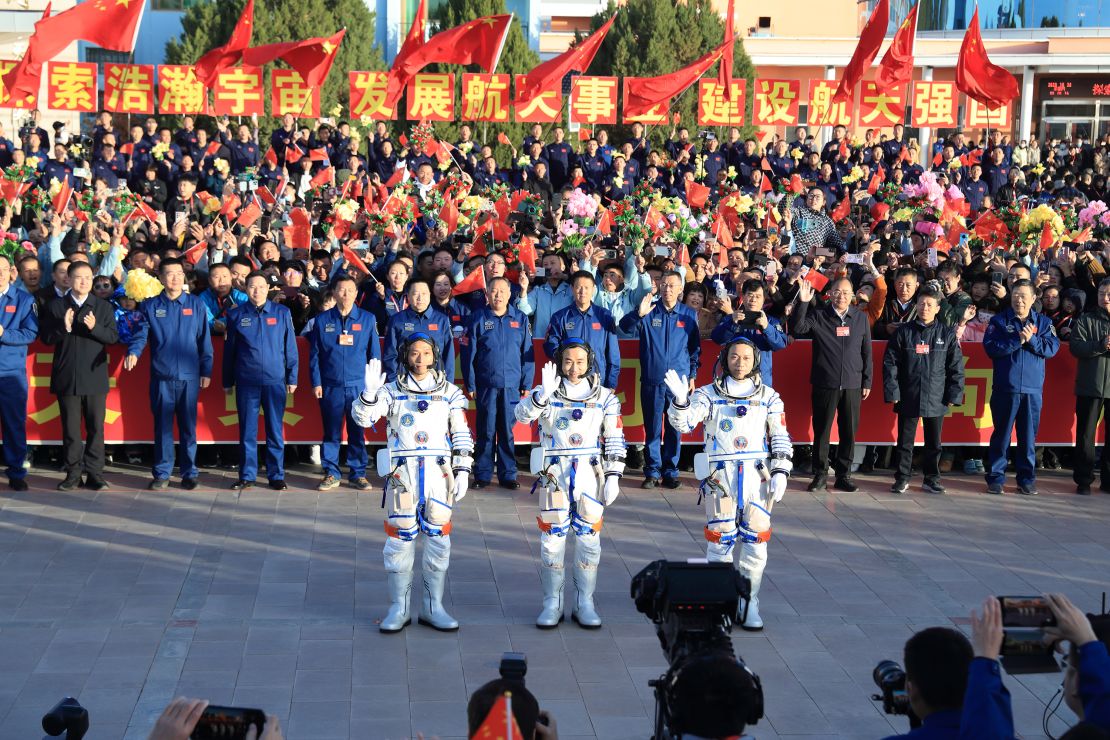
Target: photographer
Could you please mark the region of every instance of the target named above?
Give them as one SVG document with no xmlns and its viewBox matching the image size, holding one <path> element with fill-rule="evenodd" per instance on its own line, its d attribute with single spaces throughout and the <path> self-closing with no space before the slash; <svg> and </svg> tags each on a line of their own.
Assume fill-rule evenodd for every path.
<svg viewBox="0 0 1110 740">
<path fill-rule="evenodd" d="M 1080 720 L 1110 732 L 1110 656 L 1107 649 L 1108 631 L 1104 626 L 1101 640 L 1090 620 L 1062 594 L 1046 594 L 1046 599 L 1056 618 L 1057 626 L 1045 628 L 1046 637 L 1054 642 L 1067 641 L 1069 646 L 1066 672 L 1063 687 L 1064 701 Z"/>
</svg>

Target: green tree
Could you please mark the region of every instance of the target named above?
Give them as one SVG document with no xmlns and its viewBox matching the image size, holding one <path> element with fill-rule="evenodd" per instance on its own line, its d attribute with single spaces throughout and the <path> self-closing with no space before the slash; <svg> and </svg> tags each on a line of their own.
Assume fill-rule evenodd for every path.
<svg viewBox="0 0 1110 740">
<path fill-rule="evenodd" d="M 430 17 L 430 33 L 456 26 L 481 17 L 508 13 L 504 0 L 445 0 Z M 495 73 L 525 74 L 540 63 L 538 55 L 529 48 L 518 18 L 514 17 Z M 470 123 L 476 142 L 493 146 L 500 165 L 509 165 L 510 148 L 496 143 L 497 132 L 505 132 L 514 143 L 520 142 L 530 125 L 514 123 L 510 104 L 509 123 Z M 441 65 L 431 65 L 428 71 L 441 72 L 453 72 L 456 76 L 456 119 L 462 114 L 462 85 L 461 74 L 465 72 L 484 72 L 478 65 Z M 467 121 L 435 123 L 437 137 L 452 143 L 457 140 L 459 127 Z"/>
<path fill-rule="evenodd" d="M 724 21 L 713 8 L 710 0 L 690 0 L 684 3 L 673 3 L 668 0 L 629 0 L 620 9 L 618 16 L 588 70 L 587 74 L 626 77 L 652 77 L 676 71 L 688 65 L 722 43 L 724 36 Z M 745 121 L 751 121 L 751 92 L 755 70 L 740 41 L 735 44 L 733 74 L 736 79 L 746 79 L 749 92 L 746 98 Z M 697 82 L 671 104 L 671 112 L 680 114 L 681 124 L 697 132 Z M 595 31 L 618 10 L 613 0 L 609 0 L 608 8 L 592 18 L 591 27 Z M 670 123 L 648 128 L 649 136 L 657 146 L 670 135 Z M 611 128 L 611 139 L 620 142 L 628 135 L 631 127 L 620 124 Z M 755 129 L 749 125 L 742 128 L 743 136 L 751 135 Z M 712 67 L 707 76 L 716 75 L 716 69 Z"/>
<path fill-rule="evenodd" d="M 382 70 L 386 68 L 378 48 L 367 42 L 375 37 L 375 19 L 363 0 L 317 0 L 307 3 L 300 0 L 259 0 L 255 6 L 252 46 L 316 37 L 327 37 L 346 26 L 347 32 L 330 73 L 321 90 L 321 114 L 326 115 L 336 104 L 341 104 L 346 112 L 349 102 L 348 72 L 358 70 Z M 169 41 L 166 47 L 166 59 L 168 64 L 193 64 L 209 50 L 226 43 L 241 14 L 246 0 L 219 0 L 212 2 L 200 2 L 190 6 L 182 18 L 183 33 L 180 37 Z M 268 116 L 258 121 L 264 135 L 277 125 L 276 119 Z M 264 96 L 269 110 L 270 70 L 273 65 L 267 65 L 264 82 Z"/>
</svg>

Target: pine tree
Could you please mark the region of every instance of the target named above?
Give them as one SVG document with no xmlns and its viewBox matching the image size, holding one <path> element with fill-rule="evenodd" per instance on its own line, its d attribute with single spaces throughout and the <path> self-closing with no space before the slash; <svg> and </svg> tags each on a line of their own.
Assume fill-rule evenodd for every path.
<svg viewBox="0 0 1110 740">
<path fill-rule="evenodd" d="M 673 72 L 686 66 L 722 43 L 724 31 L 724 21 L 713 8 L 710 0 L 693 0 L 676 4 L 666 0 L 629 0 L 621 9 L 587 74 L 625 77 L 651 77 Z M 739 38 L 735 47 L 733 72 L 735 79 L 746 79 L 749 92 L 746 99 L 745 121 L 752 120 L 751 93 L 755 69 Z M 690 129 L 693 135 L 697 130 L 697 82 L 690 89 L 671 103 L 671 114 L 679 113 L 681 125 Z M 654 144 L 659 145 L 670 135 L 670 123 L 649 127 L 648 133 Z M 591 20 L 591 29 L 596 30 L 618 10 L 613 0 L 609 0 L 609 6 Z M 611 141 L 620 142 L 630 133 L 630 126 L 619 124 L 610 129 Z M 749 136 L 756 130 L 749 125 L 742 128 L 742 135 Z M 712 67 L 707 76 L 716 75 L 716 69 Z M 719 137 L 726 132 L 717 132 Z"/>
<path fill-rule="evenodd" d="M 332 69 L 321 91 L 321 112 L 323 116 L 338 103 L 346 112 L 349 102 L 348 72 L 359 70 L 384 70 L 386 66 L 377 47 L 367 42 L 375 37 L 375 19 L 363 0 L 317 0 L 308 3 L 297 0 L 257 0 L 255 7 L 252 46 L 283 42 L 299 39 L 329 36 L 346 26 L 347 32 Z M 166 63 L 171 64 L 193 64 L 208 50 L 226 43 L 241 14 L 246 0 L 220 0 L 216 2 L 202 2 L 191 5 L 182 18 L 183 33 L 179 38 L 170 40 L 166 46 Z M 264 136 L 277 125 L 276 119 L 269 116 L 258 120 Z M 264 94 L 269 111 L 270 70 L 273 65 L 267 65 L 264 79 Z"/>
</svg>

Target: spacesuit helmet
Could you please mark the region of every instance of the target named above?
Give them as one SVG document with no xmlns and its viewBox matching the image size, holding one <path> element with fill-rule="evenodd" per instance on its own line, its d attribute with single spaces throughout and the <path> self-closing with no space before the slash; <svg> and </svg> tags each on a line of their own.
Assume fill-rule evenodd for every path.
<svg viewBox="0 0 1110 740">
<path fill-rule="evenodd" d="M 588 343 L 579 338 L 569 338 L 560 344 L 557 350 L 555 359 L 559 375 L 562 377 L 568 377 L 564 368 L 564 360 L 568 352 L 573 349 L 580 349 L 585 351 L 586 355 L 586 368 L 580 378 L 590 379 L 598 373 L 596 358 L 593 350 Z"/>
<path fill-rule="evenodd" d="M 414 332 L 406 337 L 399 346 L 397 359 L 399 375 L 408 375 L 412 374 L 414 366 L 410 364 L 409 354 L 411 349 L 415 344 L 422 343 L 430 347 L 433 359 L 430 369 L 431 372 L 438 372 L 442 371 L 440 353 L 438 345 L 431 336 L 423 332 Z"/>
<path fill-rule="evenodd" d="M 721 380 L 727 377 L 731 377 L 735 380 L 751 379 L 758 385 L 761 377 L 760 369 L 761 361 L 761 352 L 751 340 L 744 337 L 736 337 L 725 344 L 722 348 L 718 359 L 716 376 Z M 750 372 L 739 378 L 735 377 L 729 366 L 729 358 L 732 353 L 733 348 L 746 345 L 751 348 L 754 358 Z"/>
</svg>

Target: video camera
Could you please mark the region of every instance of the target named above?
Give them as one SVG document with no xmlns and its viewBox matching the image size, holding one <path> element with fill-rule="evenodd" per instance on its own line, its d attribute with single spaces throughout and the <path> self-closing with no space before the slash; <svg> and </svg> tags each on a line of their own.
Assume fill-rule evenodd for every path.
<svg viewBox="0 0 1110 740">
<path fill-rule="evenodd" d="M 915 726 L 916 718 L 913 714 L 906 689 L 906 673 L 900 664 L 892 660 L 882 660 L 873 671 L 873 681 L 882 693 L 872 696 L 873 701 L 882 701 L 885 714 L 907 716 L 911 717 L 911 726 Z"/>
<path fill-rule="evenodd" d="M 656 701 L 654 740 L 668 740 L 690 732 L 688 725 L 693 718 L 684 717 L 674 700 L 681 689 L 684 669 L 700 661 L 723 658 L 737 665 L 747 674 L 754 689 L 744 721 L 745 725 L 755 724 L 763 715 L 763 696 L 760 681 L 735 653 L 729 633 L 736 618 L 740 597 L 747 603 L 751 594 L 751 582 L 735 570 L 731 563 L 695 563 L 658 560 L 649 564 L 631 580 L 631 595 L 639 612 L 645 614 L 656 626 L 657 635 L 669 665 L 668 672 L 648 683 L 654 690 Z"/>
</svg>

